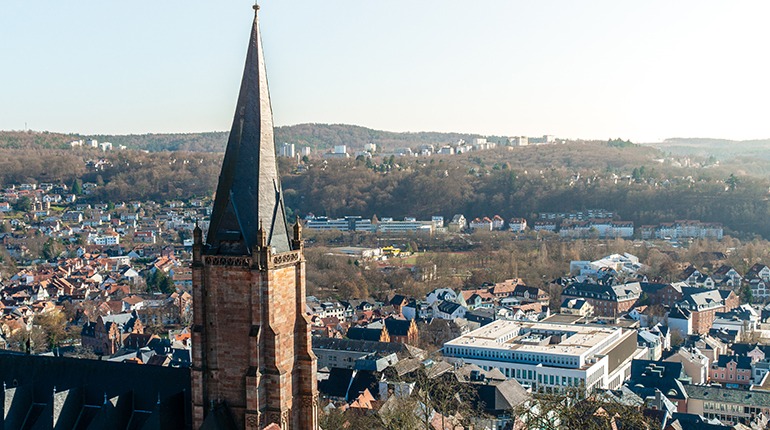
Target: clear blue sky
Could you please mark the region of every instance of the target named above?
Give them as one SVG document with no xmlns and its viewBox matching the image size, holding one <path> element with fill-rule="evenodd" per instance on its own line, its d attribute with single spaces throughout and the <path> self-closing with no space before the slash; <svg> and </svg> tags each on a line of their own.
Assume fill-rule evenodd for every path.
<svg viewBox="0 0 770 430">
<path fill-rule="evenodd" d="M 741 139 L 770 137 L 768 106 L 770 99 L 770 1 L 654 0 L 635 2 L 611 0 L 464 0 L 326 0 L 263 0 L 260 12 L 276 125 L 310 122 L 345 123 L 395 131 L 457 131 L 490 134 L 596 138 L 623 137 L 642 142 L 677 136 L 719 137 Z M 4 0 L 0 4 L 0 129 L 23 129 L 26 121 L 32 130 L 97 133 L 189 132 L 227 129 L 232 118 L 252 15 L 251 1 L 156 0 L 112 1 L 99 0 L 55 1 Z"/>
</svg>

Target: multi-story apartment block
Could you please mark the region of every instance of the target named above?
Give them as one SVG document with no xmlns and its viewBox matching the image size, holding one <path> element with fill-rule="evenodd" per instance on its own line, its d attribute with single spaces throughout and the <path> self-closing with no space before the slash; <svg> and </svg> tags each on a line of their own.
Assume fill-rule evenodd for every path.
<svg viewBox="0 0 770 430">
<path fill-rule="evenodd" d="M 433 233 L 435 225 L 433 221 L 418 221 L 414 218 L 406 218 L 401 221 L 397 221 L 390 218 L 383 218 L 375 227 L 377 232 L 386 234 L 389 233 L 415 232 L 422 233 Z"/>
<path fill-rule="evenodd" d="M 708 333 L 712 326 L 718 312 L 727 312 L 739 306 L 740 301 L 737 295 L 731 290 L 715 290 L 703 288 L 689 287 L 682 287 L 683 300 L 677 303 L 681 308 L 689 310 L 692 314 L 692 329 L 694 333 L 700 334 L 704 334 Z"/>
<path fill-rule="evenodd" d="M 509 228 L 512 232 L 517 233 L 524 232 L 527 228 L 527 223 L 526 219 L 522 218 L 512 218 L 509 222 Z"/>
<path fill-rule="evenodd" d="M 661 239 L 706 238 L 712 238 L 721 240 L 723 236 L 723 227 L 717 223 L 706 223 L 695 220 L 679 220 L 672 223 L 662 223 L 656 226 L 643 226 L 641 230 L 641 235 L 642 239 L 650 239 L 654 238 Z"/>
<path fill-rule="evenodd" d="M 305 228 L 316 230 L 328 230 L 351 231 L 373 232 L 376 226 L 368 219 L 363 219 L 359 216 L 348 216 L 344 218 L 331 219 L 326 217 L 321 217 L 309 216 L 306 220 Z"/>
</svg>

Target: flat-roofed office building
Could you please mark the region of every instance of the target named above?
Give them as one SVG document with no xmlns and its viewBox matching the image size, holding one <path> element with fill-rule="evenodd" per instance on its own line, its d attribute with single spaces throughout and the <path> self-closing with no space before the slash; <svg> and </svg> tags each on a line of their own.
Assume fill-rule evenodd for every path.
<svg viewBox="0 0 770 430">
<path fill-rule="evenodd" d="M 594 325 L 576 325 L 499 320 L 443 344 L 443 354 L 451 360 L 460 360 L 477 365 L 487 370 L 497 368 L 508 377 L 542 391 L 561 391 L 570 387 L 584 387 L 589 389 L 618 389 L 630 374 L 631 360 L 644 355 L 647 349 L 637 347 L 637 336 L 635 331 L 614 327 Z"/>
</svg>

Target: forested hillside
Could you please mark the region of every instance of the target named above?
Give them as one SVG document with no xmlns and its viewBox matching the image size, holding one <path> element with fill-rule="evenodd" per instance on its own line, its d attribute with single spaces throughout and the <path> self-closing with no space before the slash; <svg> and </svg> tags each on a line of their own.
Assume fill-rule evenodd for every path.
<svg viewBox="0 0 770 430">
<path fill-rule="evenodd" d="M 400 133 L 376 130 L 358 126 L 338 124 L 301 124 L 275 128 L 275 140 L 277 144 L 292 143 L 300 147 L 309 147 L 319 154 L 325 152 L 337 145 L 347 145 L 350 150 L 361 150 L 366 143 L 375 143 L 381 152 L 389 152 L 406 147 L 415 148 L 427 144 L 439 145 L 455 143 L 461 140 L 468 142 L 477 137 L 486 137 L 490 142 L 503 143 L 508 139 L 500 136 L 486 136 L 470 133 L 450 133 L 428 132 Z M 155 133 L 136 135 L 89 135 L 23 131 L 0 131 L 0 148 L 13 149 L 68 149 L 68 143 L 74 140 L 94 138 L 100 141 L 109 141 L 116 145 L 124 145 L 131 149 L 154 152 L 167 151 L 222 152 L 226 145 L 228 132 L 216 132 L 161 134 Z M 741 141 L 701 138 L 671 138 L 662 142 L 647 145 L 671 154 L 692 156 L 724 162 L 735 159 L 746 165 L 747 174 L 751 174 L 758 167 L 766 175 L 770 170 L 755 165 L 757 159 L 770 161 L 770 139 Z"/>
<path fill-rule="evenodd" d="M 310 212 L 335 217 L 349 215 L 429 218 L 434 215 L 449 217 L 459 212 L 470 218 L 499 214 L 505 217 L 525 217 L 531 219 L 539 212 L 558 212 L 591 208 L 604 208 L 618 213 L 621 219 L 633 221 L 639 225 L 690 219 L 723 223 L 728 231 L 739 235 L 754 234 L 770 237 L 770 226 L 764 220 L 770 217 L 767 179 L 738 178 L 720 169 L 702 169 L 694 175 L 688 169 L 637 164 L 647 149 L 615 149 L 597 144 L 582 145 L 584 157 L 558 158 L 556 148 L 548 155 L 539 148 L 523 148 L 507 161 L 504 152 L 491 152 L 495 157 L 474 157 L 434 160 L 430 162 L 396 160 L 394 165 L 369 163 L 362 161 L 329 161 L 325 168 L 313 169 L 300 175 L 285 175 L 283 180 L 287 206 L 303 216 Z"/>
<path fill-rule="evenodd" d="M 697 138 L 672 138 L 660 143 L 653 144 L 651 145 L 668 152 L 683 155 L 693 155 L 703 157 L 712 157 L 719 160 L 728 160 L 734 158 L 740 158 L 748 160 L 758 157 L 766 160 L 770 160 L 770 139 L 763 139 L 740 141 L 721 139 Z"/>
<path fill-rule="evenodd" d="M 689 218 L 724 223 L 727 231 L 745 237 L 756 233 L 770 239 L 768 192 L 770 188 L 770 162 L 759 157 L 719 162 L 693 157 L 686 159 L 668 156 L 657 149 L 618 140 L 603 142 L 583 142 L 523 147 L 504 147 L 452 156 L 325 160 L 313 157 L 299 170 L 295 160 L 279 157 L 288 212 L 293 216 L 311 213 L 336 217 L 346 215 L 430 218 L 433 214 L 449 217 L 459 212 L 470 218 L 479 216 L 532 217 L 539 212 L 603 208 L 617 212 L 621 218 L 642 225 Z M 126 140 L 113 136 L 95 138 L 157 150 L 168 146 L 200 150 L 148 152 L 133 150 L 102 152 L 91 148 L 58 149 L 83 136 L 50 133 L 0 132 L 0 185 L 5 186 L 27 182 L 63 182 L 69 184 L 78 179 L 99 185 L 87 199 L 104 201 L 185 199 L 213 195 L 223 153 L 205 151 L 224 144 L 225 134 L 123 136 Z M 309 144 L 352 142 L 432 142 L 457 139 L 464 136 L 427 133 L 403 135 L 344 126 L 297 126 L 277 130 L 277 136 L 289 136 Z"/>
<path fill-rule="evenodd" d="M 391 151 L 398 148 L 415 147 L 425 144 L 442 144 L 455 143 L 463 138 L 467 141 L 480 135 L 471 134 L 422 132 L 416 133 L 398 133 L 374 130 L 358 126 L 335 124 L 301 124 L 299 125 L 276 127 L 275 132 L 275 140 L 277 144 L 290 143 L 300 146 L 308 146 L 318 152 L 324 152 L 338 145 L 346 145 L 352 149 L 362 149 L 365 143 L 376 143 L 383 151 Z M 170 151 L 223 152 L 226 145 L 228 132 L 125 135 L 88 135 L 39 132 L 0 131 L 0 148 L 27 149 L 67 149 L 70 141 L 92 138 L 126 146 L 130 149 L 152 151 Z M 496 141 L 502 138 L 488 137 Z"/>
<path fill-rule="evenodd" d="M 375 130 L 357 126 L 337 124 L 302 124 L 275 128 L 275 138 L 277 143 L 286 142 L 301 146 L 308 146 L 317 150 L 326 150 L 337 145 L 346 145 L 351 148 L 362 149 L 366 143 L 373 143 L 377 145 L 378 149 L 386 152 L 405 147 L 413 148 L 426 144 L 448 144 L 464 140 L 468 142 L 474 137 L 488 137 L 474 134 L 426 132 L 408 133 L 399 133 Z M 501 138 L 489 137 L 490 140 L 497 141 Z"/>
</svg>

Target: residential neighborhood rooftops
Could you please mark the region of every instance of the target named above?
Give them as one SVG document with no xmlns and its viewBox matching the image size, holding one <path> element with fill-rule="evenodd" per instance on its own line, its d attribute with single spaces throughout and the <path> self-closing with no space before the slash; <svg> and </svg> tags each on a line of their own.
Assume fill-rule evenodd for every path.
<svg viewBox="0 0 770 430">
<path fill-rule="evenodd" d="M 770 392 L 737 390 L 719 387 L 695 385 L 687 385 L 685 388 L 688 395 L 691 398 L 716 402 L 740 404 L 744 406 L 765 407 L 770 404 Z"/>
</svg>

